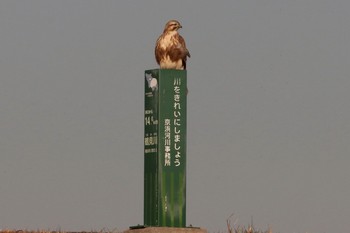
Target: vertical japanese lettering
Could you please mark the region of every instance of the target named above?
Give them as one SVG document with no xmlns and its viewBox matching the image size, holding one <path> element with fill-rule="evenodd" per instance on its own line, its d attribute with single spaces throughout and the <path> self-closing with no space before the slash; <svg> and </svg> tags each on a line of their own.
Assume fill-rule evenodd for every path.
<svg viewBox="0 0 350 233">
<path fill-rule="evenodd" d="M 174 93 L 173 104 L 173 113 L 174 119 L 173 123 L 174 127 L 174 134 L 173 138 L 175 154 L 175 158 L 174 161 L 175 167 L 177 167 L 181 165 L 181 160 L 180 162 L 181 154 L 180 150 L 181 148 L 181 139 L 180 135 L 181 131 L 180 126 L 181 128 L 181 111 L 180 113 L 181 108 L 180 95 L 181 90 L 180 86 L 181 84 L 181 80 L 180 78 L 176 78 L 174 79 L 173 88 Z"/>
<path fill-rule="evenodd" d="M 164 162 L 164 166 L 171 166 L 171 123 L 170 119 L 165 119 L 164 122 L 164 131 L 165 145 Z"/>
</svg>

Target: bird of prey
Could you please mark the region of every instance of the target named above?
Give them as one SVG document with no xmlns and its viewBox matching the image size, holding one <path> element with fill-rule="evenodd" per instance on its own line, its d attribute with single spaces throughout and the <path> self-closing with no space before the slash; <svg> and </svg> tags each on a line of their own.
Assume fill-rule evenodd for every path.
<svg viewBox="0 0 350 233">
<path fill-rule="evenodd" d="M 173 69 L 186 70 L 186 63 L 187 57 L 190 57 L 190 54 L 186 46 L 184 38 L 180 34 L 179 36 L 178 30 L 182 27 L 180 23 L 176 20 L 171 20 L 166 23 L 163 33 L 157 40 L 155 50 L 155 55 L 157 63 L 159 64 L 161 69 Z"/>
</svg>

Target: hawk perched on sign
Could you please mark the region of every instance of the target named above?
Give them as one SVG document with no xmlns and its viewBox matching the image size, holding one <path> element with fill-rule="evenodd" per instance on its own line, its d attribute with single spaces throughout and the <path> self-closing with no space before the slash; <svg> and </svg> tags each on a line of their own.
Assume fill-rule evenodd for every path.
<svg viewBox="0 0 350 233">
<path fill-rule="evenodd" d="M 181 24 L 175 20 L 170 20 L 165 26 L 163 33 L 158 39 L 156 43 L 155 51 L 155 55 L 157 63 L 159 64 L 161 69 L 173 69 L 186 70 L 186 63 L 187 57 L 190 57 L 190 53 L 186 47 L 185 41 L 182 36 L 178 34 L 178 29 L 182 28 Z"/>
</svg>

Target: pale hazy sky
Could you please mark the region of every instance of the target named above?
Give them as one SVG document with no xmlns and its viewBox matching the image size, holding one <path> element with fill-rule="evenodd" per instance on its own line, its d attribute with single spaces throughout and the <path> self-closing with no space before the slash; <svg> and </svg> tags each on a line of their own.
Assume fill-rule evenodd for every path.
<svg viewBox="0 0 350 233">
<path fill-rule="evenodd" d="M 45 229 L 73 231 L 111 229 L 126 230 L 130 225 L 143 224 L 143 138 L 144 70 L 157 68 L 153 51 L 155 42 L 168 19 L 177 19 L 184 25 L 180 32 L 185 38 L 192 56 L 188 62 L 188 86 L 187 223 L 206 228 L 211 232 L 226 231 L 226 218 L 234 212 L 237 225 L 249 225 L 252 216 L 256 228 L 267 229 L 269 224 L 274 232 L 347 232 L 350 228 L 350 20 L 350 0 L 315 0 L 139 1 L 102 1 L 78 0 L 74 1 L 32 0 L 25 1 L 1 0 L 0 5 L 0 229 L 9 228 Z"/>
</svg>

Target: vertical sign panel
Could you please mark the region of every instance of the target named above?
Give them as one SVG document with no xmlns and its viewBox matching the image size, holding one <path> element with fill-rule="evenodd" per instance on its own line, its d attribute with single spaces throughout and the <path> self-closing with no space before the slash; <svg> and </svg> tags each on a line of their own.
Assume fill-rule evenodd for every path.
<svg viewBox="0 0 350 233">
<path fill-rule="evenodd" d="M 158 129 L 158 109 L 159 111 L 158 102 L 159 97 L 158 82 L 158 78 L 159 72 L 156 70 L 148 72 L 145 72 L 145 96 L 144 129 L 144 224 L 148 226 L 158 226 L 159 224 L 158 216 L 159 214 L 158 208 L 159 204 L 159 191 L 158 193 L 159 186 L 158 177 L 159 179 L 158 165 L 159 161 L 158 156 L 158 144 L 159 140 Z"/>
<path fill-rule="evenodd" d="M 144 224 L 151 226 L 186 227 L 186 130 L 187 86 L 186 71 L 180 70 L 162 70 L 149 70 L 145 71 L 145 170 L 144 205 Z"/>
</svg>

